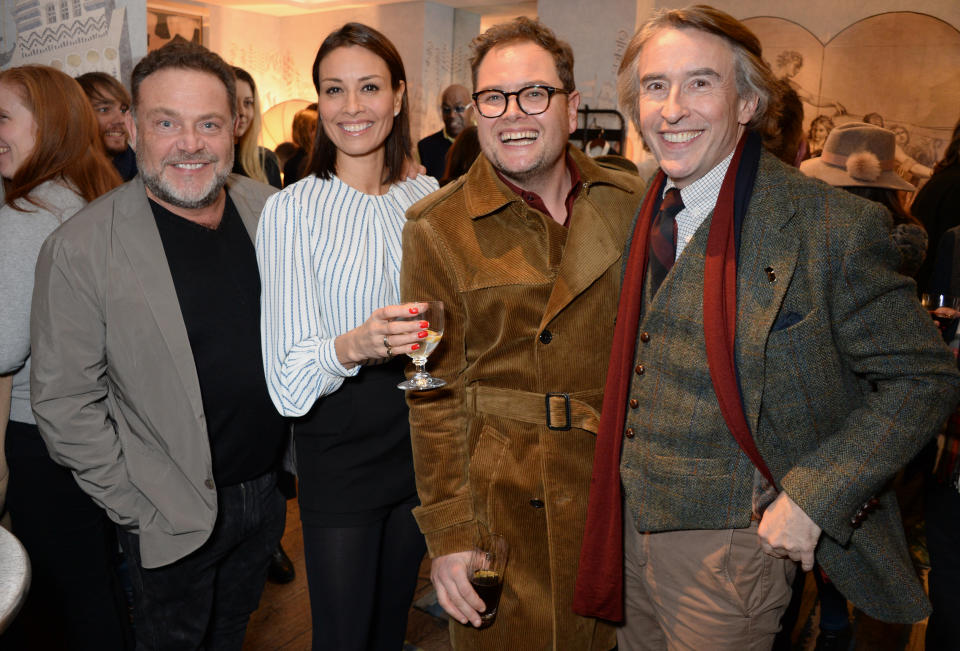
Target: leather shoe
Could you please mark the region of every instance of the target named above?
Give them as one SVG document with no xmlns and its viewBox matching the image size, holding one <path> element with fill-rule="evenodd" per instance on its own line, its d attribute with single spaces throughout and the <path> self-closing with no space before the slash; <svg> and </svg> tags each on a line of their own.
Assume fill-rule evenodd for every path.
<svg viewBox="0 0 960 651">
<path fill-rule="evenodd" d="M 267 577 L 270 582 L 280 584 L 286 584 L 292 582 L 295 577 L 295 571 L 292 562 L 283 549 L 281 544 L 278 543 L 277 547 L 271 556 Z"/>
<path fill-rule="evenodd" d="M 816 641 L 815 651 L 848 651 L 851 645 L 852 631 L 850 627 L 838 631 L 826 630 L 821 629 Z"/>
</svg>

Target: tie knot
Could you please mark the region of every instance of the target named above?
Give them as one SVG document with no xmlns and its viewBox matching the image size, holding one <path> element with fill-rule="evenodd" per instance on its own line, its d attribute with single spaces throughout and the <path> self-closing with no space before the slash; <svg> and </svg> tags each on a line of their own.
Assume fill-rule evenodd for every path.
<svg viewBox="0 0 960 651">
<path fill-rule="evenodd" d="M 660 210 L 673 216 L 680 212 L 684 207 L 679 189 L 675 187 L 671 187 L 666 192 L 662 200 Z"/>
</svg>

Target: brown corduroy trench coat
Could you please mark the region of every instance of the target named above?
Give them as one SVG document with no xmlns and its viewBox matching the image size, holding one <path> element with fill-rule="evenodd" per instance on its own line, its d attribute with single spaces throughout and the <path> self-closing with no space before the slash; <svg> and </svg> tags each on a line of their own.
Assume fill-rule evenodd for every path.
<svg viewBox="0 0 960 651">
<path fill-rule="evenodd" d="M 567 229 L 533 208 L 505 186 L 482 155 L 466 176 L 410 207 L 403 237 L 401 292 L 404 300 L 444 300 L 446 316 L 444 338 L 429 360 L 428 370 L 450 383 L 441 390 L 408 393 L 417 484 L 422 505 L 414 511 L 432 557 L 470 549 L 480 530 L 504 533 L 512 549 L 496 623 L 483 631 L 451 621 L 451 635 L 456 649 L 611 649 L 615 641 L 611 626 L 573 614 L 571 605 L 589 492 L 597 415 L 600 410 L 619 292 L 621 255 L 629 227 L 643 193 L 643 182 L 635 176 L 602 168 L 576 150 L 570 150 L 584 180 Z M 545 412 L 546 393 L 569 393 L 576 427 L 549 429 Z M 551 398 L 551 426 L 566 426 L 565 398 Z"/>
</svg>

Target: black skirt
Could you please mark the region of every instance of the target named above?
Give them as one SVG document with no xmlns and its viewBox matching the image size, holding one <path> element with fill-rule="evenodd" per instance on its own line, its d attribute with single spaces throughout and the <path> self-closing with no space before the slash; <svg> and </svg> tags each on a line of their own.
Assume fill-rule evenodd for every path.
<svg viewBox="0 0 960 651">
<path fill-rule="evenodd" d="M 382 365 L 363 367 L 355 377 L 347 378 L 337 391 L 318 400 L 309 413 L 294 422 L 294 437 L 299 486 L 299 503 L 302 522 L 323 526 L 352 526 L 370 523 L 382 518 L 393 506 L 410 498 L 416 493 L 405 391 L 395 388 L 404 378 L 404 367 L 407 360 L 405 356 Z"/>
</svg>

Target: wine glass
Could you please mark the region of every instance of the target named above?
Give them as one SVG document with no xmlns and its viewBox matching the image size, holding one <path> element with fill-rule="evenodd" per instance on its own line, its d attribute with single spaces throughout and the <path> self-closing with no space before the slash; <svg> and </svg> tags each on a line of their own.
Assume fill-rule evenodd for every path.
<svg viewBox="0 0 960 651">
<path fill-rule="evenodd" d="M 427 336 L 421 340 L 419 349 L 408 353 L 416 367 L 416 373 L 410 378 L 396 385 L 400 389 L 418 391 L 428 390 L 441 387 L 447 384 L 443 379 L 433 377 L 425 369 L 427 358 L 437 346 L 442 338 L 444 327 L 444 313 L 442 301 L 415 301 L 427 307 L 421 309 L 417 314 L 398 318 L 397 320 L 422 320 L 426 319 L 429 323 L 427 330 Z"/>
<path fill-rule="evenodd" d="M 932 294 L 924 293 L 921 297 L 921 304 L 929 313 L 943 334 L 944 338 L 949 340 L 953 335 L 957 319 L 960 314 L 960 297 L 956 297 L 943 294 Z"/>
</svg>

